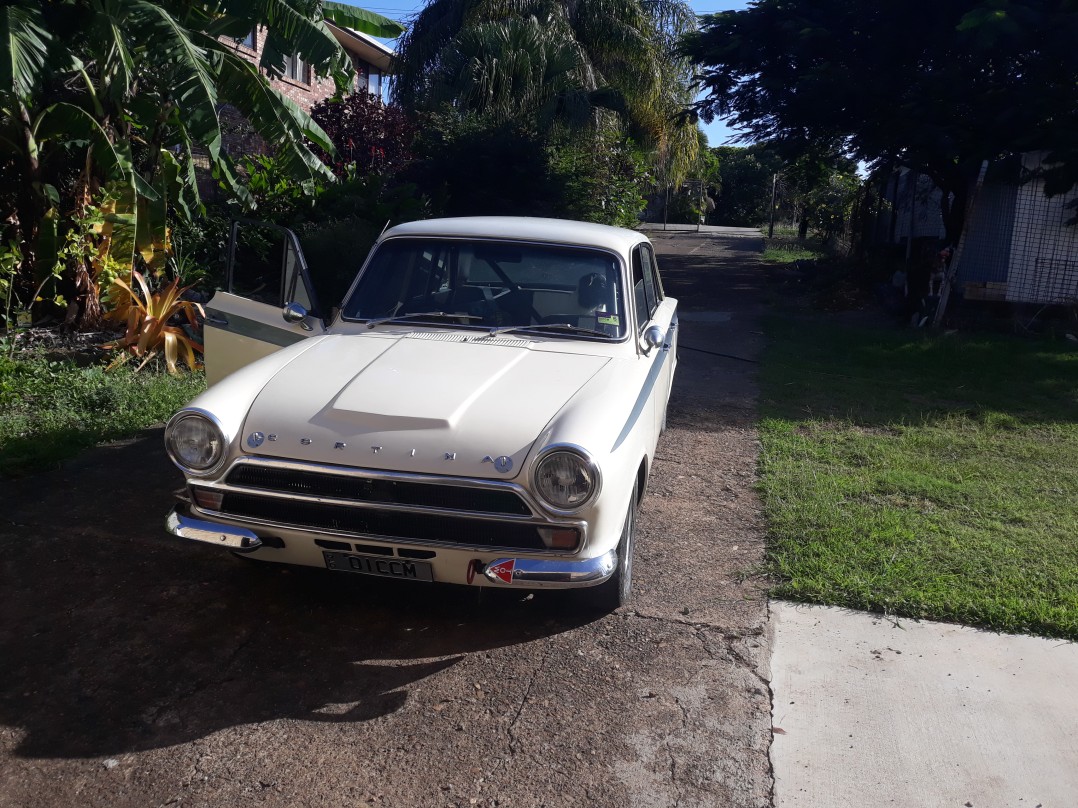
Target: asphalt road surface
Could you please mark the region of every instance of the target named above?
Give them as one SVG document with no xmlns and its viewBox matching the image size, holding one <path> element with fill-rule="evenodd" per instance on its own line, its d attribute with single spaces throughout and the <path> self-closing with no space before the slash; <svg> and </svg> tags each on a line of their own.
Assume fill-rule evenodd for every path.
<svg viewBox="0 0 1078 808">
<path fill-rule="evenodd" d="M 768 649 L 766 600 L 758 574 L 763 552 L 762 522 L 753 486 L 756 458 L 754 364 L 720 354 L 752 359 L 759 350 L 758 239 L 736 234 L 655 233 L 667 291 L 682 300 L 682 349 L 669 418 L 640 517 L 633 605 L 601 618 L 584 615 L 572 598 L 409 584 L 257 564 L 173 540 L 163 532 L 163 517 L 182 478 L 164 456 L 159 428 L 134 441 L 92 451 L 55 472 L 0 484 L 2 563 L 0 583 L 0 806 L 624 806 L 767 806 L 771 801 L 769 688 L 765 676 Z"/>
</svg>

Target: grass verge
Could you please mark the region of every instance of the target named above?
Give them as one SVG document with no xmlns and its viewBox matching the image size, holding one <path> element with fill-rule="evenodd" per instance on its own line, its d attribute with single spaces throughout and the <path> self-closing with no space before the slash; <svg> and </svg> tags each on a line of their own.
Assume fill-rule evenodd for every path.
<svg viewBox="0 0 1078 808">
<path fill-rule="evenodd" d="M 51 467 L 93 445 L 130 436 L 148 426 L 163 421 L 205 387 L 203 374 L 187 373 L 177 377 L 147 369 L 137 374 L 126 368 L 108 371 L 99 366 L 82 367 L 71 361 L 58 361 L 36 356 L 10 358 L 0 355 L 0 476 L 18 476 Z"/>
<path fill-rule="evenodd" d="M 770 263 L 791 263 L 796 261 L 820 259 L 827 256 L 827 251 L 821 240 L 814 236 L 803 241 L 798 239 L 796 229 L 790 228 L 776 228 L 774 236 L 770 238 L 765 237 L 763 259 Z"/>
<path fill-rule="evenodd" d="M 761 485 L 771 532 L 769 564 L 781 582 L 776 594 L 791 599 L 978 625 L 1001 631 L 1018 631 L 1078 639 L 1078 352 L 1066 343 L 1033 342 L 993 336 L 929 336 L 922 333 L 859 330 L 826 323 L 793 322 L 773 317 L 767 324 L 769 343 L 762 368 Z"/>
</svg>

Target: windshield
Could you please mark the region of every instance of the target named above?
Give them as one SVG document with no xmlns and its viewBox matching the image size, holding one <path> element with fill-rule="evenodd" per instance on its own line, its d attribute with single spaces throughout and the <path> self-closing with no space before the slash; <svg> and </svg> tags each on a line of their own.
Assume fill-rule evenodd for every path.
<svg viewBox="0 0 1078 808">
<path fill-rule="evenodd" d="M 374 321 L 404 318 L 411 322 L 489 329 L 540 328 L 545 325 L 569 325 L 577 329 L 541 329 L 546 333 L 571 336 L 591 332 L 597 337 L 621 338 L 627 322 L 618 261 L 614 255 L 600 250 L 479 240 L 390 238 L 379 246 L 342 310 L 346 319 Z"/>
</svg>

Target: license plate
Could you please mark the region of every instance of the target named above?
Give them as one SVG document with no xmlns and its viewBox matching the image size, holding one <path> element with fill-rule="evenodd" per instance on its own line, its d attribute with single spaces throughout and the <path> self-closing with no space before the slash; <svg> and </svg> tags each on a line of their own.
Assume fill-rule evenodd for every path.
<svg viewBox="0 0 1078 808">
<path fill-rule="evenodd" d="M 340 552 L 323 551 L 326 567 L 331 570 L 402 579 L 433 582 L 432 566 L 425 562 L 377 556 L 358 555 Z"/>
</svg>

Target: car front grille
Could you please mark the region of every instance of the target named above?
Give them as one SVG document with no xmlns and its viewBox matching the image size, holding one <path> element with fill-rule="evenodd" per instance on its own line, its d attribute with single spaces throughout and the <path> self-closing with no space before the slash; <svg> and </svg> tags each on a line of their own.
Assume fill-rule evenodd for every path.
<svg viewBox="0 0 1078 808">
<path fill-rule="evenodd" d="M 530 516 L 532 511 L 515 491 L 363 477 L 325 472 L 243 464 L 232 470 L 226 479 L 229 486 L 263 490 L 310 497 L 323 497 L 372 504 L 400 505 L 444 510 L 476 512 L 514 516 Z"/>
<path fill-rule="evenodd" d="M 462 516 L 357 507 L 227 491 L 219 509 L 221 513 L 294 527 L 379 537 L 414 542 L 506 548 L 540 551 L 547 549 L 536 526 L 521 522 L 484 520 Z"/>
</svg>

